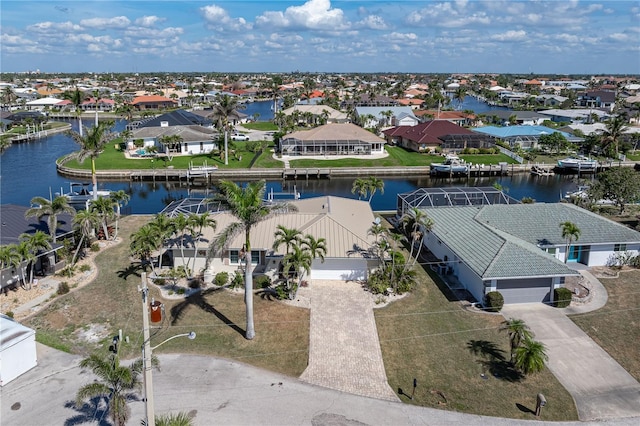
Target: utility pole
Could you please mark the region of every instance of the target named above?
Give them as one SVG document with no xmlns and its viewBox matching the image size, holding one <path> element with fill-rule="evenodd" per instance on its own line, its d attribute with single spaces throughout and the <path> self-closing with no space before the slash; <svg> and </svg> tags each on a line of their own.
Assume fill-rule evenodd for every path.
<svg viewBox="0 0 640 426">
<path fill-rule="evenodd" d="M 149 319 L 148 304 L 147 300 L 148 296 L 148 289 L 147 285 L 146 272 L 141 273 L 142 286 L 140 289 L 142 296 L 143 326 L 143 361 L 144 377 L 145 399 L 146 426 L 155 426 L 155 420 L 153 394 L 152 371 L 152 352 L 150 340 L 150 332 Z"/>
</svg>

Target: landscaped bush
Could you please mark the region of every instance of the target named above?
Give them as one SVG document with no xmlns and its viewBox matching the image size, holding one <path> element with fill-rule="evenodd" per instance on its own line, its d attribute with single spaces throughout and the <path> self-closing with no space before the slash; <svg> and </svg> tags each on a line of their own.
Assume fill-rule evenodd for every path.
<svg viewBox="0 0 640 426">
<path fill-rule="evenodd" d="M 236 271 L 231 281 L 231 287 L 235 289 L 235 288 L 239 288 L 244 287 L 244 275 L 242 272 Z"/>
<path fill-rule="evenodd" d="M 57 294 L 60 295 L 66 294 L 69 293 L 70 289 L 68 284 L 66 281 L 62 281 L 64 282 L 59 283 L 57 290 Z"/>
<path fill-rule="evenodd" d="M 488 311 L 493 312 L 499 312 L 502 308 L 504 304 L 504 299 L 502 294 L 498 291 L 491 291 L 485 295 L 484 304 Z"/>
<path fill-rule="evenodd" d="M 218 286 L 222 286 L 227 284 L 229 280 L 229 274 L 226 272 L 219 272 L 215 277 L 215 284 Z"/>
<path fill-rule="evenodd" d="M 569 306 L 571 302 L 572 298 L 572 292 L 568 289 L 564 287 L 554 289 L 554 306 L 559 308 L 563 308 Z"/>
<path fill-rule="evenodd" d="M 14 318 L 14 312 L 10 311 L 7 311 L 5 314 L 6 316 L 10 318 Z"/>
<path fill-rule="evenodd" d="M 272 282 L 271 283 L 271 279 L 268 276 L 262 275 L 255 278 L 254 283 L 256 288 L 266 288 L 270 286 Z"/>
<path fill-rule="evenodd" d="M 100 251 L 100 247 L 98 243 L 96 242 L 95 242 L 91 244 L 90 249 L 93 252 L 98 252 Z"/>
<path fill-rule="evenodd" d="M 91 270 L 91 266 L 87 264 L 82 264 L 80 267 L 80 272 L 87 272 Z"/>
</svg>

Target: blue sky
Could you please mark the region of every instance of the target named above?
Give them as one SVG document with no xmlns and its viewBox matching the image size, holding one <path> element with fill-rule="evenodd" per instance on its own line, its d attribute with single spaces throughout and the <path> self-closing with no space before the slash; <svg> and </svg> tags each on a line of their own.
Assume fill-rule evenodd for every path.
<svg viewBox="0 0 640 426">
<path fill-rule="evenodd" d="M 134 0 L 124 1 L 96 0 L 62 1 L 1 0 L 0 5 L 0 70 L 8 72 L 39 70 L 46 72 L 153 72 L 168 71 L 231 72 L 286 72 L 295 71 L 322 72 L 463 72 L 616 74 L 621 73 L 640 74 L 640 1 L 581 1 L 577 0 L 485 1 L 341 1 L 319 0 L 297 1 L 160 1 Z"/>
</svg>

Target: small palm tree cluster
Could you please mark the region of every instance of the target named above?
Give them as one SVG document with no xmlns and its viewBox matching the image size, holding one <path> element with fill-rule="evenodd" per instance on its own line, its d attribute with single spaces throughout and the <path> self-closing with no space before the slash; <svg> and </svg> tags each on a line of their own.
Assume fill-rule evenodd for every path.
<svg viewBox="0 0 640 426">
<path fill-rule="evenodd" d="M 20 278 L 22 287 L 30 290 L 33 279 L 37 255 L 42 251 L 51 249 L 51 237 L 42 231 L 37 231 L 32 234 L 25 233 L 20 235 L 20 242 L 17 244 L 11 244 L 0 247 L 0 269 L 13 268 L 17 269 L 18 275 Z"/>
<path fill-rule="evenodd" d="M 284 289 L 290 299 L 294 299 L 300 283 L 304 276 L 304 273 L 310 274 L 313 260 L 318 257 L 323 263 L 327 252 L 326 241 L 324 238 L 316 238 L 309 234 L 303 236 L 302 232 L 296 229 L 289 229 L 282 225 L 278 225 L 275 234 L 273 249 L 277 251 L 280 246 L 284 244 L 286 248 L 286 252 L 282 260 L 283 274 L 285 278 Z"/>
<path fill-rule="evenodd" d="M 510 347 L 511 361 L 517 369 L 526 375 L 536 373 L 543 370 L 545 363 L 548 359 L 545 346 L 540 342 L 533 340 L 533 336 L 529 328 L 523 320 L 515 319 L 509 319 L 502 322 L 501 330 L 507 332 L 510 340 Z"/>
<path fill-rule="evenodd" d="M 397 294 L 401 294 L 411 290 L 416 282 L 416 272 L 414 268 L 420 255 L 426 233 L 430 231 L 433 225 L 433 221 L 421 209 L 413 208 L 406 213 L 400 220 L 400 228 L 403 233 L 397 232 L 386 228 L 378 222 L 370 228 L 369 233 L 375 237 L 373 255 L 380 260 L 380 267 L 369 276 L 367 285 L 373 293 L 386 293 L 390 290 Z M 405 259 L 401 251 L 400 244 L 407 239 L 411 245 L 409 260 Z"/>
<path fill-rule="evenodd" d="M 351 192 L 358 195 L 358 200 L 368 197 L 368 202 L 370 202 L 375 194 L 378 190 L 384 195 L 384 182 L 382 179 L 372 176 L 371 176 L 367 178 L 359 178 L 354 181 Z"/>
<path fill-rule="evenodd" d="M 562 232 L 562 236 L 566 242 L 565 254 L 565 258 L 564 262 L 567 263 L 569 258 L 570 253 L 571 243 L 578 240 L 581 233 L 580 229 L 574 222 L 566 221 L 560 224 Z"/>
<path fill-rule="evenodd" d="M 197 250 L 195 249 L 200 241 L 205 228 L 211 228 L 215 231 L 217 223 L 208 212 L 186 215 L 181 213 L 172 218 L 164 214 L 157 214 L 152 221 L 142 227 L 131 236 L 130 251 L 133 256 L 138 258 L 143 266 L 150 266 L 155 274 L 155 266 L 151 260 L 152 254 L 163 246 L 169 244 L 176 244 L 180 247 L 182 267 L 187 275 L 195 266 Z M 190 260 L 186 258 L 184 249 L 189 246 L 193 247 L 193 254 Z"/>
</svg>

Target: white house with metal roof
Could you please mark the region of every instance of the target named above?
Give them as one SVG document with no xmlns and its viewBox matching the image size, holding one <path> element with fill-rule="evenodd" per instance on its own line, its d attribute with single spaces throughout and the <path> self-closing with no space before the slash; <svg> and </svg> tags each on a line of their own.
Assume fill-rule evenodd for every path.
<svg viewBox="0 0 640 426">
<path fill-rule="evenodd" d="M 572 265 L 598 266 L 610 264 L 622 253 L 629 255 L 638 255 L 640 248 L 640 233 L 571 204 L 557 203 L 513 204 L 509 203 L 493 204 L 479 202 L 475 205 L 458 205 L 447 203 L 442 207 L 420 206 L 434 222 L 431 232 L 427 233 L 423 243 L 440 261 L 440 272 L 452 275 L 480 302 L 489 291 L 500 291 L 506 303 L 551 302 L 554 289 L 563 286 L 566 277 L 579 275 Z M 579 238 L 572 242 L 565 265 L 566 242 L 562 235 L 560 224 L 567 221 L 575 223 L 581 231 Z"/>
<path fill-rule="evenodd" d="M 313 261 L 309 278 L 331 280 L 366 280 L 369 270 L 377 267 L 377 261 L 369 255 L 370 249 L 376 240 L 367 232 L 374 223 L 374 216 L 368 202 L 332 196 L 295 200 L 291 202 L 299 211 L 272 216 L 253 227 L 250 233 L 254 275 L 271 275 L 276 274 L 286 250 L 283 245 L 276 251 L 273 247 L 277 226 L 282 225 L 290 229 L 298 229 L 303 235 L 311 235 L 317 240 L 323 237 L 326 241 L 326 252 L 323 263 L 318 257 Z M 185 238 L 184 248 L 185 262 L 191 261 L 190 268 L 195 271 L 203 271 L 206 265 L 206 259 L 211 241 L 237 219 L 227 211 L 209 212 L 217 222 L 216 231 L 210 228 L 203 230 L 204 235 L 196 244 L 189 238 Z M 240 252 L 244 244 L 244 233 L 235 237 L 223 251 L 211 260 L 208 272 L 214 274 L 223 271 L 232 273 L 240 268 Z M 169 252 L 175 266 L 183 265 L 180 246 L 181 238 L 174 238 L 165 249 Z M 192 258 L 195 249 L 198 251 L 194 263 Z"/>
</svg>

